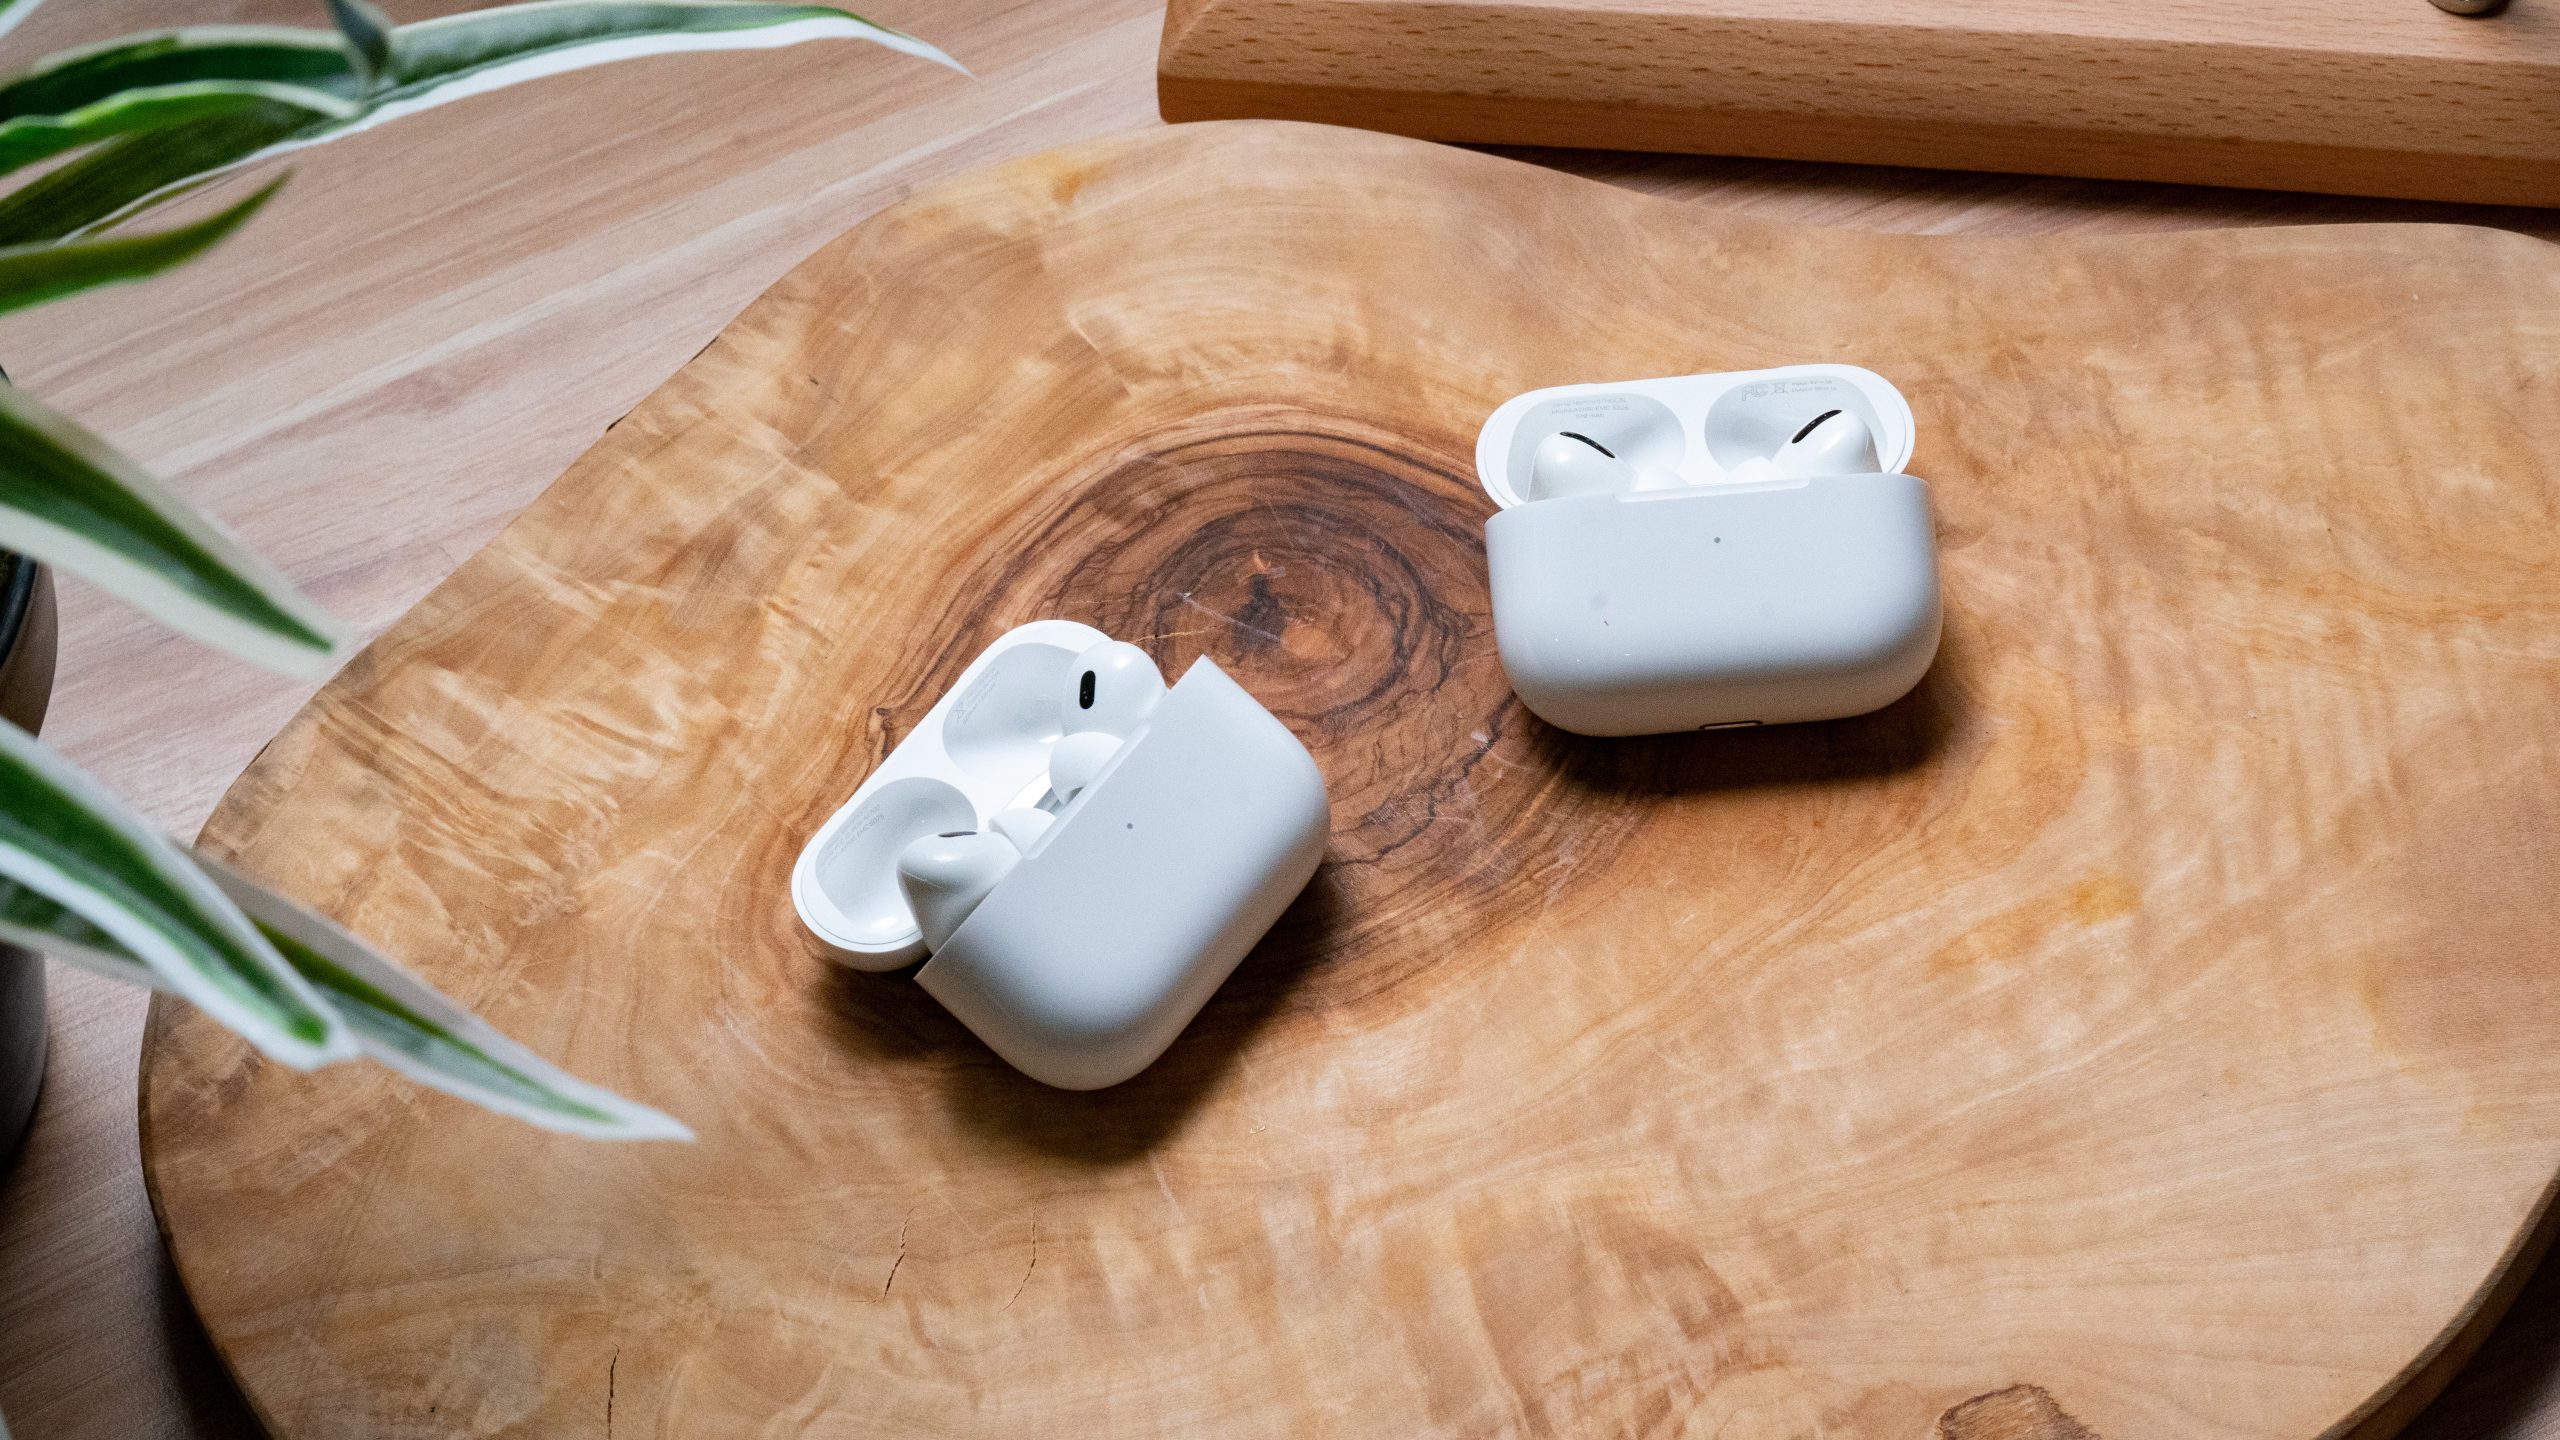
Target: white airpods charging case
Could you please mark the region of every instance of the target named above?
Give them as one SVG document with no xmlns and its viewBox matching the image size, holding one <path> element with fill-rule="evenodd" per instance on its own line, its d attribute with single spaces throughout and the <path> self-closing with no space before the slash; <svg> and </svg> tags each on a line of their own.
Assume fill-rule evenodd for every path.
<svg viewBox="0 0 2560 1440">
<path fill-rule="evenodd" d="M 1517 696 L 1544 721 L 1583 735 L 1616 736 L 1840 718 L 1878 709 L 1912 690 L 1935 657 L 1943 619 L 1928 485 L 1903 471 L 1914 445 L 1911 408 L 1883 377 L 1856 366 L 1820 364 L 1765 370 L 1544 388 L 1505 401 L 1480 430 L 1475 459 L 1483 486 L 1501 508 L 1485 527 L 1498 655 Z M 1886 473 L 1732 482 L 1728 473 L 1747 458 L 1770 455 L 1810 420 L 1838 408 L 1867 422 Z M 1585 437 L 1628 463 L 1676 472 L 1687 487 L 1528 499 L 1532 458 L 1540 442 L 1563 431 Z"/>
<path fill-rule="evenodd" d="M 1015 1069 L 1065 1089 L 1098 1089 L 1132 1077 L 1160 1055 L 1314 875 L 1329 835 L 1328 805 L 1318 769 L 1302 743 L 1219 667 L 1203 657 L 1178 680 L 1095 780 L 1077 794 L 914 978 Z M 1048 752 L 1061 733 L 1059 698 L 1080 652 L 1111 638 L 1081 623 L 1049 619 L 1000 635 L 815 835 L 796 860 L 790 889 L 800 919 L 843 965 L 876 972 L 901 968 L 926 955 L 922 933 L 897 883 L 897 857 L 911 841 L 939 832 L 982 829 L 999 810 L 1037 804 L 1046 793 Z"/>
</svg>

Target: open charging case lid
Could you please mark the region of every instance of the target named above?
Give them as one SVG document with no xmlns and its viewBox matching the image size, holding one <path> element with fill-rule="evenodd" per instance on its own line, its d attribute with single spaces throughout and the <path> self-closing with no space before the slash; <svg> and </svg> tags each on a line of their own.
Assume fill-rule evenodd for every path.
<svg viewBox="0 0 2560 1440">
<path fill-rule="evenodd" d="M 1202 657 L 1165 691 L 1152 712 L 928 959 L 915 981 L 1014 1067 L 1044 1083 L 1081 1090 L 1115 1084 L 1142 1069 L 1163 1051 L 1313 876 L 1329 838 L 1329 808 L 1316 762 L 1294 735 L 1214 663 Z M 890 970 L 927 957 L 922 935 L 897 881 L 897 856 L 913 840 L 946 830 L 982 830 L 995 814 L 1048 796 L 1047 765 L 1079 654 L 1110 637 L 1079 623 L 1043 620 L 1009 631 L 980 655 L 804 848 L 792 872 L 792 899 L 803 922 L 846 966 Z"/>
<path fill-rule="evenodd" d="M 1481 484 L 1502 509 L 1484 527 L 1497 652 L 1516 695 L 1540 718 L 1574 733 L 1607 737 L 1838 718 L 1875 710 L 1907 693 L 1934 660 L 1942 625 L 1933 523 L 1927 484 L 1907 474 L 1916 428 L 1908 402 L 1882 377 L 1854 365 L 1818 364 L 1775 369 L 1545 388 L 1507 400 L 1482 426 L 1476 452 Z M 1735 480 L 1743 461 L 1771 457 L 1816 419 L 1836 409 L 1866 423 L 1882 471 Z M 1629 488 L 1531 499 L 1527 492 L 1539 444 L 1563 432 L 1587 441 L 1635 470 Z"/>
</svg>

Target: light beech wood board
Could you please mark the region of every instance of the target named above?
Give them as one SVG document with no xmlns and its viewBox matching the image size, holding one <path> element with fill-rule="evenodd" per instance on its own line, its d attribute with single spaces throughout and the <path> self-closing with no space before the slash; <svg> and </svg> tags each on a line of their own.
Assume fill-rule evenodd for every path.
<svg viewBox="0 0 2560 1440">
<path fill-rule="evenodd" d="M 1710 214 L 1484 157 L 1351 132 L 1241 125 L 1159 132 L 1022 161 L 911 199 L 798 268 L 325 690 L 234 787 L 206 838 L 378 939 L 539 1048 L 695 1122 L 694 1148 L 559 1142 L 381 1077 L 282 1075 L 189 1012 L 161 1006 L 145 1075 L 145 1157 L 179 1269 L 223 1354 L 277 1435 L 658 1433 L 2382 1435 L 2407 1415 L 2503 1302 L 2560 1164 L 2560 1059 L 2548 1042 L 2559 598 L 2548 574 L 2560 251 L 2492 231 L 2416 228 L 1993 240 L 1866 236 Z M 800 841 L 989 636 L 1052 612 L 1227 665 L 1316 747 L 1337 803 L 1333 863 L 1181 1043 L 1129 1086 L 1069 1096 L 1015 1077 L 903 981 L 834 972 L 796 931 L 780 882 Z M 1507 394 L 1572 379 L 1829 358 L 1873 364 L 1912 397 L 1946 551 L 1949 642 L 1920 693 L 1869 720 L 1734 736 L 1576 742 L 1524 717 L 1491 662 L 1468 452 L 1476 422 Z"/>
<path fill-rule="evenodd" d="M 2560 12 L 2529 0 L 2491 17 L 2455 17 L 2422 0 L 2197 0 L 2129 5 L 2112 0 L 1474 0 L 1173 0 L 1158 65 L 1163 114 L 1172 120 L 1259 116 L 1358 125 L 1442 140 L 1697 152 L 2254 186 L 2507 203 L 2560 204 Z"/>
</svg>

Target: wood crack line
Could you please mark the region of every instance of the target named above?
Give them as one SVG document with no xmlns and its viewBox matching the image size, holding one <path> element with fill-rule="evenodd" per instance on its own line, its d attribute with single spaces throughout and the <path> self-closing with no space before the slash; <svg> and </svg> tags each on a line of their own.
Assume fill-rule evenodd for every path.
<svg viewBox="0 0 2560 1440">
<path fill-rule="evenodd" d="M 1038 1252 L 1038 1233 L 1036 1217 L 1031 1226 L 1031 1239 L 1030 1260 L 1025 1272 L 1014 1293 L 1000 1310 L 1009 1310 L 1014 1302 L 1019 1299 L 1037 1266 Z"/>
<path fill-rule="evenodd" d="M 907 1232 L 914 1212 L 912 1208 L 902 1221 L 897 1240 L 897 1251 L 890 1269 L 882 1287 L 881 1296 L 886 1298 L 906 1255 Z"/>
</svg>

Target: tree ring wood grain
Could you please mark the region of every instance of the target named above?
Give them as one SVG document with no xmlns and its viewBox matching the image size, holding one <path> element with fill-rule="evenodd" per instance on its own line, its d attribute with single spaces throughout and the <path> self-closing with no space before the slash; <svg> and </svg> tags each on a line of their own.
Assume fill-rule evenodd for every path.
<svg viewBox="0 0 2560 1440">
<path fill-rule="evenodd" d="M 157 1006 L 145 1063 L 145 1163 L 176 1264 L 216 1343 L 277 1434 L 667 1434 L 2169 1434 L 2274 1440 L 2388 1432 L 2460 1356 L 2543 1238 L 2560 1151 L 2552 811 L 2560 785 L 2560 601 L 2542 541 L 2559 506 L 2560 256 L 2494 232 L 2408 228 L 1970 241 L 1836 234 L 1696 212 L 1512 163 L 1373 135 L 1251 124 L 1180 128 L 1042 156 L 924 192 L 845 236 L 788 276 L 319 696 L 226 797 L 204 840 L 373 937 L 543 1051 L 694 1122 L 692 1148 L 559 1142 L 364 1071 L 284 1076 L 187 1011 Z M 796 929 L 780 885 L 798 845 L 994 632 L 1061 612 L 1140 641 L 1170 668 L 1213 655 L 1310 741 L 1336 802 L 1333 860 L 1181 1043 L 1128 1086 L 1068 1096 L 1013 1075 L 902 979 L 837 972 Z M 1484 413 L 1538 384 L 1822 359 L 1869 363 L 1911 395 L 1938 504 L 1951 628 L 1929 682 L 1886 712 L 1832 725 L 1614 743 L 1562 737 L 1519 711 L 1490 656 L 1469 446 Z"/>
<path fill-rule="evenodd" d="M 1536 721 L 1511 694 L 1493 654 L 1480 525 L 1492 509 L 1473 477 L 1400 453 L 1391 434 L 1362 434 L 1350 419 L 1298 416 L 1294 428 L 1262 428 L 1273 416 L 1200 416 L 1195 434 L 1133 447 L 1092 479 L 1067 484 L 992 535 L 955 588 L 974 602 L 954 619 L 964 640 L 906 689 L 890 717 L 900 733 L 948 687 L 951 662 L 1019 613 L 1072 614 L 1147 647 L 1170 676 L 1205 654 L 1236 676 L 1314 749 L 1341 803 L 1325 878 L 1333 914 L 1320 948 L 1364 970 L 1330 978 L 1324 1004 L 1355 1002 L 1455 945 L 1524 918 L 1542 902 L 1541 874 L 1560 855 L 1603 866 L 1646 819 L 1641 799 L 1712 784 L 1736 748 L 1675 738 L 1626 744 L 1570 736 Z M 1893 769 L 1915 762 L 1934 736 L 1943 681 L 1881 721 L 1786 735 L 1758 752 L 1796 751 L 1792 768 Z M 1373 941 L 1406 927 L 1410 913 L 1429 913 L 1442 945 L 1427 955 Z"/>
</svg>

